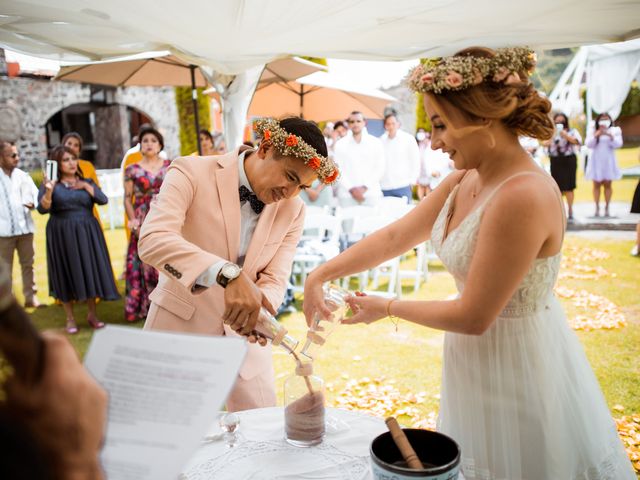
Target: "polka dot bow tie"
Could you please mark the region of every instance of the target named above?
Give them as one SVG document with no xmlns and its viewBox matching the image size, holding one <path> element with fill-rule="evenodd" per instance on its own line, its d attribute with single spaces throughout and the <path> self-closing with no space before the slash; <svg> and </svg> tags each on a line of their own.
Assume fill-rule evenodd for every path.
<svg viewBox="0 0 640 480">
<path fill-rule="evenodd" d="M 257 198 L 257 196 L 253 193 L 246 187 L 243 185 L 239 187 L 239 196 L 241 203 L 248 200 L 252 209 L 256 214 L 260 214 L 264 208 L 265 204 Z"/>
</svg>

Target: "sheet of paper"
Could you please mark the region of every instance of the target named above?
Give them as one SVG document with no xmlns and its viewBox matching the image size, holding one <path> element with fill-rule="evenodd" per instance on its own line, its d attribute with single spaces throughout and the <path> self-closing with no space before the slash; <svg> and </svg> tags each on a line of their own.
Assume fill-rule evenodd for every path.
<svg viewBox="0 0 640 480">
<path fill-rule="evenodd" d="M 234 383 L 247 349 L 245 341 L 240 338 L 200 336 L 142 330 L 130 327 L 108 326 L 95 333 L 85 357 L 85 367 L 109 393 L 108 423 L 105 444 L 102 454 L 102 461 L 108 480 L 175 480 L 186 462 L 195 451 L 221 409 Z"/>
</svg>

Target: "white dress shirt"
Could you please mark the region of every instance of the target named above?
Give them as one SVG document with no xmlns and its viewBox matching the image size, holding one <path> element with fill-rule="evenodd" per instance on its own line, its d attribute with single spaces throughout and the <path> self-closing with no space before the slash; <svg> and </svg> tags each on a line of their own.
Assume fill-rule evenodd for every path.
<svg viewBox="0 0 640 480">
<path fill-rule="evenodd" d="M 383 145 L 385 158 L 385 170 L 380 182 L 382 190 L 391 190 L 405 187 L 414 184 L 420 173 L 420 162 L 419 149 L 416 141 L 414 137 L 406 132 L 398 129 L 393 139 L 389 137 L 388 133 L 383 134 L 380 138 Z"/>
<path fill-rule="evenodd" d="M 38 190 L 30 175 L 24 171 L 15 167 L 9 176 L 0 168 L 0 237 L 10 237 L 34 233 L 35 228 L 31 213 L 29 208 L 25 207 L 25 204 L 31 204 L 35 207 L 37 203 Z"/>
<path fill-rule="evenodd" d="M 335 158 L 340 170 L 340 175 L 338 183 L 338 197 L 350 199 L 352 195 L 348 192 L 352 187 L 364 186 L 368 188 L 364 194 L 365 199 L 378 198 L 382 196 L 380 181 L 384 171 L 384 152 L 381 140 L 363 131 L 361 135 L 360 142 L 356 142 L 353 136 L 346 136 L 336 142 L 334 149 Z"/>
<path fill-rule="evenodd" d="M 249 200 L 241 203 L 241 222 L 240 243 L 238 255 L 238 265 L 242 266 L 251 240 L 259 219 L 259 215 L 252 210 Z M 222 260 L 212 265 L 196 279 L 196 284 L 207 287 L 209 287 L 217 283 L 216 279 L 221 269 L 230 260 Z M 247 154 L 253 153 L 253 150 L 246 150 L 239 155 L 238 159 L 239 187 L 244 186 L 253 193 L 253 191 L 249 183 L 244 167 L 244 161 Z"/>
</svg>

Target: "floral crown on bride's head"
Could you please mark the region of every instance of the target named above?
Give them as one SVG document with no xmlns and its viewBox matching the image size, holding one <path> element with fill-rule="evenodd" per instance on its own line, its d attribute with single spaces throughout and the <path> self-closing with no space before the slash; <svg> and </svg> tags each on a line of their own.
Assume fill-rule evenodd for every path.
<svg viewBox="0 0 640 480">
<path fill-rule="evenodd" d="M 256 133 L 266 141 L 270 142 L 279 153 L 284 156 L 292 156 L 303 160 L 306 165 L 316 172 L 321 181 L 326 184 L 331 184 L 338 178 L 339 172 L 336 164 L 328 158 L 321 155 L 310 145 L 303 140 L 302 137 L 287 132 L 280 124 L 278 120 L 271 118 L 262 118 L 254 121 L 253 128 Z"/>
<path fill-rule="evenodd" d="M 536 53 L 527 47 L 513 47 L 495 50 L 495 57 L 482 57 L 470 55 L 451 56 L 427 60 L 410 71 L 406 81 L 411 90 L 422 93 L 431 92 L 439 94 L 446 90 L 455 91 L 462 90 L 489 81 L 508 85 L 523 81 L 522 74 L 531 75 L 536 64 Z"/>
</svg>

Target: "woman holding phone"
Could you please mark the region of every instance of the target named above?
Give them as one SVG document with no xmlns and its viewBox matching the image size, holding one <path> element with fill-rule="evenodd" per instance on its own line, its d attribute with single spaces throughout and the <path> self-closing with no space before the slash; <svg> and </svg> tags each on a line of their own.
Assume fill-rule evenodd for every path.
<svg viewBox="0 0 640 480">
<path fill-rule="evenodd" d="M 84 178 L 78 166 L 74 151 L 67 147 L 57 146 L 51 153 L 51 157 L 57 163 L 57 175 L 53 178 L 46 178 L 40 188 L 37 209 L 41 214 L 49 213 L 50 217 L 46 227 L 47 259 L 50 295 L 61 302 L 66 314 L 66 330 L 68 334 L 76 334 L 78 329 L 73 310 L 73 302 L 87 302 L 88 311 L 87 322 L 95 329 L 101 328 L 105 325 L 98 319 L 96 312 L 96 299 L 113 300 L 120 298 L 116 286 L 103 232 L 92 212 L 94 204 L 106 204 L 109 200 L 92 180 Z M 47 173 L 51 173 L 48 166 Z"/>
<path fill-rule="evenodd" d="M 555 133 L 552 139 L 547 143 L 550 160 L 551 174 L 567 202 L 568 221 L 573 221 L 573 213 L 574 191 L 576 187 L 577 158 L 576 154 L 581 142 L 581 137 L 577 130 L 569 128 L 569 124 L 568 117 L 562 113 L 558 113 L 552 118 L 555 125 Z"/>
<path fill-rule="evenodd" d="M 600 217 L 600 207 L 599 203 L 601 188 L 604 192 L 605 204 L 604 217 L 610 217 L 609 206 L 612 195 L 612 181 L 620 179 L 622 174 L 617 164 L 615 150 L 621 147 L 623 143 L 621 128 L 612 126 L 612 118 L 606 113 L 601 113 L 596 118 L 594 131 L 587 137 L 586 145 L 591 151 L 585 177 L 593 182 L 593 195 L 595 206 L 595 216 Z"/>
</svg>

